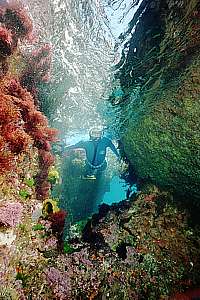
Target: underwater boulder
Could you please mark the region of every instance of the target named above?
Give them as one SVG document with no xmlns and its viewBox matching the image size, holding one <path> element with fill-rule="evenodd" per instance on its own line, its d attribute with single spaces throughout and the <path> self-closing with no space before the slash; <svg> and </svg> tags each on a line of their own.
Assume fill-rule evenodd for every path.
<svg viewBox="0 0 200 300">
<path fill-rule="evenodd" d="M 124 149 L 127 156 L 137 176 L 140 180 L 153 183 L 163 188 L 171 190 L 180 197 L 200 199 L 200 157 L 199 153 L 200 149 L 199 129 L 200 109 L 200 67 L 199 60 L 196 60 L 187 70 L 183 76 L 187 79 L 182 80 L 181 86 L 172 84 L 168 84 L 167 89 L 152 92 L 152 95 L 147 94 L 143 96 L 143 111 L 141 114 L 141 108 L 136 108 L 132 115 L 138 114 L 138 119 L 130 120 L 126 131 L 123 137 Z"/>
<path fill-rule="evenodd" d="M 139 19 L 133 18 L 130 30 L 135 26 L 135 33 L 130 40 L 130 45 L 125 62 L 118 72 L 122 88 L 125 93 L 120 105 L 121 113 L 120 121 L 121 131 L 121 138 L 126 156 L 130 162 L 131 166 L 140 182 L 150 182 L 165 189 L 173 191 L 181 201 L 188 199 L 198 200 L 200 196 L 200 135 L 199 131 L 200 107 L 200 60 L 199 51 L 200 45 L 199 22 L 199 1 L 195 0 L 189 5 L 187 1 L 176 2 L 172 0 L 158 1 L 156 6 L 151 6 L 152 2 L 144 1 L 139 9 L 143 9 Z"/>
</svg>

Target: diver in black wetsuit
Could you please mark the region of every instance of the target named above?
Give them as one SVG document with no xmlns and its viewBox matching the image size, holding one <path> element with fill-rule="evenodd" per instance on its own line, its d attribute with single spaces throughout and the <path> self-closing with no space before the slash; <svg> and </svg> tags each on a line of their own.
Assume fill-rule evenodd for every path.
<svg viewBox="0 0 200 300">
<path fill-rule="evenodd" d="M 79 148 L 83 148 L 86 152 L 86 162 L 85 177 L 89 179 L 96 179 L 94 175 L 95 174 L 101 172 L 105 170 L 107 166 L 106 157 L 106 152 L 107 148 L 110 148 L 118 158 L 119 160 L 119 154 L 115 146 L 110 139 L 107 138 L 102 136 L 102 131 L 97 129 L 93 129 L 89 131 L 90 140 L 86 141 L 81 141 L 77 143 L 74 145 L 67 147 L 66 150 L 70 150 Z"/>
</svg>

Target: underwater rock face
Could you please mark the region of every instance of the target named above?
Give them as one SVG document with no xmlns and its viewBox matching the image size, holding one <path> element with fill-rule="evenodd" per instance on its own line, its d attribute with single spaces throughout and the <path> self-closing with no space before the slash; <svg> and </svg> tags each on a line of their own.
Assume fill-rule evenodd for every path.
<svg viewBox="0 0 200 300">
<path fill-rule="evenodd" d="M 36 224 L 32 218 L 32 213 L 44 198 L 49 195 L 51 186 L 48 180 L 48 170 L 54 161 L 54 157 L 51 153 L 51 146 L 52 138 L 56 136 L 56 130 L 49 128 L 48 123 L 48 119 L 39 111 L 39 107 L 36 103 L 36 93 L 32 89 L 30 94 L 20 81 L 26 70 L 25 58 L 23 52 L 26 46 L 22 49 L 22 42 L 29 39 L 32 29 L 32 22 L 24 6 L 14 1 L 5 2 L 5 6 L 0 0 L 0 299 L 25 299 L 23 289 L 32 277 L 33 283 L 30 284 L 30 290 L 34 292 L 36 279 L 31 271 L 38 270 L 46 258 L 42 258 L 41 254 L 44 249 L 53 252 L 57 247 L 57 238 L 46 233 L 47 227 L 41 224 Z M 36 222 L 39 218 L 39 214 L 34 215 Z M 42 278 L 37 276 L 39 282 L 42 282 Z M 28 267 L 26 274 L 24 273 L 26 267 Z M 48 294 L 47 299 L 52 299 Z M 42 299 L 39 295 L 37 299 Z M 29 277 L 30 273 L 34 276 Z M 29 290 L 26 294 L 30 295 Z"/>
<path fill-rule="evenodd" d="M 191 195 L 195 198 L 200 198 L 200 162 L 199 149 L 200 149 L 198 121 L 200 117 L 200 87 L 199 82 L 200 74 L 200 70 L 198 62 L 194 62 L 184 75 L 187 79 L 182 82 L 182 87 L 176 89 L 168 84 L 168 90 L 163 90 L 158 92 L 154 92 L 154 98 L 149 98 L 147 94 L 143 97 L 145 104 L 144 112 L 135 123 L 130 121 L 128 129 L 123 139 L 126 152 L 139 178 L 152 181 L 165 188 L 171 188 L 180 195 Z M 150 104 L 153 107 L 149 108 Z"/>
<path fill-rule="evenodd" d="M 59 254 L 53 261 L 49 260 L 48 267 L 43 271 L 47 282 L 43 285 L 49 285 L 54 297 L 58 299 L 128 299 L 140 300 L 144 299 L 153 300 L 157 299 L 170 300 L 170 296 L 188 289 L 200 283 L 199 270 L 199 230 L 188 227 L 188 215 L 183 211 L 179 211 L 175 205 L 170 202 L 171 196 L 153 186 L 149 186 L 145 193 L 140 192 L 137 196 L 129 201 L 123 201 L 117 204 L 100 206 L 99 213 L 92 216 L 82 231 L 82 235 L 67 241 L 64 245 L 64 254 Z"/>
<path fill-rule="evenodd" d="M 148 6 L 136 27 L 136 34 L 132 37 L 128 54 L 124 66 L 119 71 L 121 84 L 126 94 L 124 98 L 124 105 L 121 101 L 122 121 L 126 120 L 126 128 L 123 128 L 122 138 L 125 152 L 138 178 L 142 181 L 152 182 L 163 188 L 171 189 L 180 197 L 196 199 L 200 199 L 200 134 L 199 130 L 200 108 L 200 62 L 199 49 L 200 45 L 199 20 L 199 5 L 197 1 L 182 1 L 178 4 L 173 1 L 158 2 L 155 8 Z M 148 21 L 154 16 L 159 16 L 157 23 Z M 140 87 L 139 96 L 135 94 L 135 89 Z M 129 105 L 131 112 L 127 117 L 127 105 Z"/>
</svg>

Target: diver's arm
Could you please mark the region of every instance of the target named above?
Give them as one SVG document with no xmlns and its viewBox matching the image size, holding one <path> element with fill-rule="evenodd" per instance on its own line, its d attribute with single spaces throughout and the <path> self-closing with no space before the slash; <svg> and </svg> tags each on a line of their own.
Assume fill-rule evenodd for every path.
<svg viewBox="0 0 200 300">
<path fill-rule="evenodd" d="M 66 147 L 65 146 L 65 151 L 71 150 L 79 148 L 84 148 L 84 142 L 82 141 L 79 142 L 73 145 Z"/>
</svg>

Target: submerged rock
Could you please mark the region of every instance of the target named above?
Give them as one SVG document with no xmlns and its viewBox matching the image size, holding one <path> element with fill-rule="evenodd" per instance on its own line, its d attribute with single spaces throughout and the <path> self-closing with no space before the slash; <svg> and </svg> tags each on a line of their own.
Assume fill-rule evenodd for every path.
<svg viewBox="0 0 200 300">
<path fill-rule="evenodd" d="M 166 1 L 143 1 L 140 8 L 140 17 L 137 24 L 134 16 L 130 31 L 136 23 L 135 33 L 130 40 L 130 45 L 125 62 L 118 72 L 118 76 L 125 94 L 120 104 L 121 118 L 119 122 L 122 127 L 121 136 L 125 153 L 129 160 L 134 171 L 141 182 L 152 182 L 166 189 L 172 189 L 179 198 L 189 198 L 193 201 L 200 199 L 200 134 L 199 130 L 200 108 L 200 58 L 199 54 L 200 44 L 199 19 L 199 4 L 197 0 L 191 2 L 185 1 L 177 2 L 168 0 Z M 111 102 L 115 103 L 113 97 Z"/>
<path fill-rule="evenodd" d="M 124 201 L 116 205 L 102 207 L 99 213 L 94 215 L 85 226 L 82 233 L 82 238 L 77 237 L 66 244 L 65 255 L 58 255 L 53 262 L 49 261 L 48 269 L 45 273 L 47 277 L 47 281 L 51 280 L 51 288 L 54 296 L 60 299 L 139 299 L 169 299 L 169 296 L 193 286 L 200 284 L 199 269 L 200 265 L 198 229 L 189 227 L 187 223 L 188 217 L 184 211 L 180 211 L 171 201 L 171 195 L 160 191 L 155 186 L 144 193 L 140 193 L 132 202 Z"/>
<path fill-rule="evenodd" d="M 200 65 L 197 60 L 186 70 L 184 75 L 187 79 L 180 78 L 181 82 L 181 86 L 174 87 L 170 84 L 164 89 L 155 91 L 150 95 L 146 93 L 143 97 L 145 107 L 143 113 L 139 116 L 137 121 L 130 121 L 128 128 L 123 137 L 125 151 L 138 177 L 143 180 L 153 182 L 166 189 L 172 189 L 179 197 L 184 196 L 200 199 L 200 156 L 198 155 L 200 147 L 199 140 L 199 130 L 198 126 L 200 115 L 199 116 L 200 106 Z"/>
</svg>

